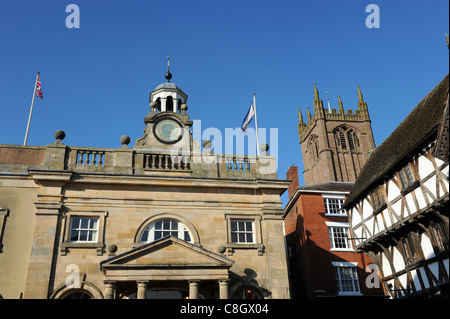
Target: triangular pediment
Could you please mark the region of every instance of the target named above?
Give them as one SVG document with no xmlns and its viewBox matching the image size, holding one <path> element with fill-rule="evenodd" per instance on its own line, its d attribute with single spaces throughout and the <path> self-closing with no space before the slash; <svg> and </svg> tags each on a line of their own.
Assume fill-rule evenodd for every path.
<svg viewBox="0 0 450 319">
<path fill-rule="evenodd" d="M 179 268 L 196 268 L 200 267 L 205 268 L 228 268 L 232 266 L 234 262 L 227 258 L 207 250 L 201 247 L 191 244 L 172 236 L 168 236 L 159 240 L 141 246 L 101 262 L 102 269 L 111 269 L 120 267 L 131 268 Z"/>
</svg>

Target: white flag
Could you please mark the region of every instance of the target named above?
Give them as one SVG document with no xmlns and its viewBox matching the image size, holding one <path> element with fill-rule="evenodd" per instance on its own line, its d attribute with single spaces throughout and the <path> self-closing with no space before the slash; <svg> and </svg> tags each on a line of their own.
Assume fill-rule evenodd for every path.
<svg viewBox="0 0 450 319">
<path fill-rule="evenodd" d="M 247 131 L 247 129 L 250 123 L 255 115 L 255 100 L 253 99 L 252 103 L 248 112 L 244 120 L 243 121 L 241 128 L 245 134 Z"/>
</svg>

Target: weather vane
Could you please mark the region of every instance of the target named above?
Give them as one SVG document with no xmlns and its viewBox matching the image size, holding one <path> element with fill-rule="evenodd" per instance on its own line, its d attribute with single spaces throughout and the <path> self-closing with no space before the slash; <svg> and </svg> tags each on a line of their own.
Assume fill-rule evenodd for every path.
<svg viewBox="0 0 450 319">
<path fill-rule="evenodd" d="M 167 56 L 168 61 L 167 64 L 167 73 L 165 74 L 165 78 L 166 78 L 169 83 L 170 81 L 170 80 L 172 77 L 172 75 L 169 70 L 170 64 L 170 56 Z"/>
</svg>

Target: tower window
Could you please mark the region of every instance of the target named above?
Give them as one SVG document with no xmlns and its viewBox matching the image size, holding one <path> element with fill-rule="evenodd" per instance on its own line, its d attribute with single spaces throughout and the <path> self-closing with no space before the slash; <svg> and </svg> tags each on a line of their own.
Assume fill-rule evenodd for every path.
<svg viewBox="0 0 450 319">
<path fill-rule="evenodd" d="M 341 130 L 339 133 L 340 142 L 342 150 L 347 150 L 347 146 L 344 133 Z"/>
<path fill-rule="evenodd" d="M 347 134 L 348 140 L 350 151 L 354 151 L 356 150 L 355 147 L 355 143 L 353 137 L 352 131 L 349 131 Z"/>
</svg>

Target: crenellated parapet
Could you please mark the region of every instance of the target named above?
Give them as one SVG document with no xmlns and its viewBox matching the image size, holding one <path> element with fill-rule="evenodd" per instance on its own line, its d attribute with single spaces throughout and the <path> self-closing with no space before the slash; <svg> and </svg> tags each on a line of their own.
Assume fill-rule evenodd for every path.
<svg viewBox="0 0 450 319">
<path fill-rule="evenodd" d="M 306 124 L 303 120 L 301 109 L 299 107 L 298 114 L 299 119 L 298 130 L 300 139 L 300 143 L 304 141 L 316 124 L 316 121 L 320 119 L 329 120 L 348 121 L 353 122 L 370 121 L 370 119 L 367 104 L 364 100 L 359 86 L 357 86 L 358 99 L 357 110 L 353 111 L 352 109 L 344 110 L 343 103 L 340 96 L 338 98 L 339 109 L 328 109 L 323 107 L 323 101 L 320 99 L 318 90 L 316 85 L 314 82 L 314 93 L 315 99 L 313 103 L 314 114 L 312 115 L 309 107 L 307 107 L 307 120 Z"/>
</svg>

